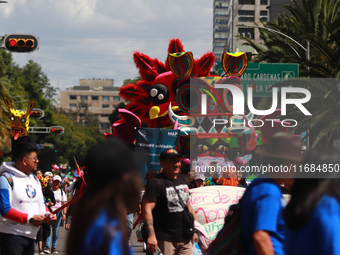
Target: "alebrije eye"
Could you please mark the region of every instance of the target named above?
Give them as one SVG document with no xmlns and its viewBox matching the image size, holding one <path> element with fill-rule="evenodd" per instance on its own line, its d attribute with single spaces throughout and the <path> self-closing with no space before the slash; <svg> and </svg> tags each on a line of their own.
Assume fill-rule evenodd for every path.
<svg viewBox="0 0 340 255">
<path fill-rule="evenodd" d="M 154 84 L 150 90 L 149 93 L 149 98 L 151 102 L 157 105 L 159 105 L 165 103 L 169 97 L 169 92 L 166 86 L 162 84 Z"/>
</svg>

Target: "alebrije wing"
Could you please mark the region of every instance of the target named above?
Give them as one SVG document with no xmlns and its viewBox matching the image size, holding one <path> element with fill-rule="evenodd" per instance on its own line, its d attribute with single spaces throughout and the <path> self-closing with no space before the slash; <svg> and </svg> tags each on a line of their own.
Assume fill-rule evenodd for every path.
<svg viewBox="0 0 340 255">
<path fill-rule="evenodd" d="M 213 53 L 211 52 L 209 52 L 205 54 L 200 58 L 194 61 L 194 65 L 193 74 L 194 74 L 200 77 L 208 76 L 213 65 L 215 60 L 215 57 Z"/>
<path fill-rule="evenodd" d="M 169 71 L 169 69 L 167 69 L 166 65 L 157 59 L 155 59 L 157 58 L 153 59 L 154 64 L 154 68 L 157 72 L 159 74 Z"/>
<path fill-rule="evenodd" d="M 155 64 L 153 59 L 152 59 L 148 56 L 142 53 L 138 52 L 134 52 L 133 57 L 135 63 L 143 80 L 151 82 L 157 77 L 159 73 L 155 69 Z"/>
<path fill-rule="evenodd" d="M 171 39 L 169 43 L 168 52 L 168 54 L 181 52 L 185 52 L 184 47 L 180 39 L 176 38 L 178 39 Z M 169 64 L 167 59 L 165 62 L 166 68 L 168 70 L 170 70 Z"/>
<path fill-rule="evenodd" d="M 184 47 L 180 39 L 178 38 L 176 39 L 171 39 L 169 45 L 168 49 L 168 53 L 173 53 L 182 52 L 186 51 L 184 49 Z"/>
</svg>

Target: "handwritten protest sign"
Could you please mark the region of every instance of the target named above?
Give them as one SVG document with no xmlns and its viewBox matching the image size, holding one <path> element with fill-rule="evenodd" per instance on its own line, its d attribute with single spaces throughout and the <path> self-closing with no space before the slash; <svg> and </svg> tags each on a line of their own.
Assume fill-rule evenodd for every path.
<svg viewBox="0 0 340 255">
<path fill-rule="evenodd" d="M 195 188 L 190 190 L 191 194 L 190 198 L 190 202 L 198 218 L 198 221 L 202 224 L 211 240 L 215 238 L 219 230 L 223 227 L 224 223 L 224 219 L 228 212 L 230 205 L 238 203 L 238 201 L 243 195 L 245 188 L 229 186 L 223 186 L 217 185 L 215 186 L 208 186 L 199 188 Z"/>
</svg>

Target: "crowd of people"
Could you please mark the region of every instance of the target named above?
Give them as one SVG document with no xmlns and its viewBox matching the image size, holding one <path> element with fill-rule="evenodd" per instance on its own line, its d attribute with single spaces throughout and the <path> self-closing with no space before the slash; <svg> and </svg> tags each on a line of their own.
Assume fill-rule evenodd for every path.
<svg viewBox="0 0 340 255">
<path fill-rule="evenodd" d="M 240 169 L 236 169 L 235 173 L 229 174 L 232 176 L 226 177 L 219 177 L 217 178 L 207 177 L 203 174 L 200 174 L 194 178 L 190 178 L 190 173 L 187 177 L 187 178 L 189 182 L 189 188 L 195 188 L 207 186 L 221 185 L 226 186 L 231 186 L 242 187 L 247 188 L 248 184 L 244 175 L 241 171 Z"/>
<path fill-rule="evenodd" d="M 85 167 L 86 192 L 83 192 L 84 183 L 80 178 L 71 183 L 50 172 L 43 173 L 37 169 L 38 160 L 36 147 L 26 144 L 20 145 L 13 152 L 13 162 L 4 162 L 0 169 L 0 240 L 1 254 L 34 254 L 35 241 L 41 253 L 57 253 L 58 230 L 61 222 L 66 220 L 65 228 L 69 230 L 66 249 L 68 255 L 117 254 L 134 254 L 129 244 L 133 222 L 129 215 L 139 211 L 143 225 L 141 232 L 147 254 L 158 252 L 167 255 L 178 254 L 193 255 L 193 243 L 197 243 L 205 251 L 210 242 L 204 234 L 204 228 L 200 228 L 197 217 L 190 203 L 190 188 L 203 187 L 208 180 L 204 177 L 199 177 L 189 180 L 181 174 L 181 155 L 174 149 L 164 150 L 160 155 L 161 173 L 151 171 L 146 175 L 147 183 L 144 191 L 138 168 L 144 158 L 127 148 L 125 144 L 117 139 L 111 139 L 97 144 L 87 152 Z M 307 178 L 299 173 L 288 173 L 283 177 L 274 172 L 259 176 L 249 184 L 238 171 L 232 181 L 223 179 L 211 180 L 217 185 L 228 185 L 246 187 L 245 192 L 241 200 L 241 222 L 242 246 L 246 254 L 340 254 L 340 183 L 338 173 L 329 171 L 317 178 Z M 301 152 L 302 141 L 298 137 L 280 132 L 273 137 L 269 146 L 255 152 L 262 157 L 263 163 L 275 166 L 340 164 L 339 152 L 330 148 L 316 148 L 311 150 L 304 156 Z M 288 205 L 283 198 L 282 183 L 291 195 Z M 69 207 L 61 208 L 69 199 L 76 199 Z"/>
</svg>

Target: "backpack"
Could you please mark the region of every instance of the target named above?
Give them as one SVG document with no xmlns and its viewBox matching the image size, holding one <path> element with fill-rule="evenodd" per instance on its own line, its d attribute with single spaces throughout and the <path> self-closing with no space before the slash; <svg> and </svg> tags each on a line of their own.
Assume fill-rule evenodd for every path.
<svg viewBox="0 0 340 255">
<path fill-rule="evenodd" d="M 4 172 L 0 175 L 3 176 L 7 179 L 7 180 L 9 184 L 13 191 L 13 180 L 11 174 L 7 172 Z"/>
<path fill-rule="evenodd" d="M 246 247 L 242 241 L 242 230 L 241 207 L 241 203 L 242 199 L 240 199 L 238 203 L 230 206 L 228 213 L 225 218 L 225 223 L 223 227 L 219 232 L 214 240 L 209 246 L 205 254 L 210 255 L 230 255 L 245 254 L 247 245 Z"/>
</svg>

